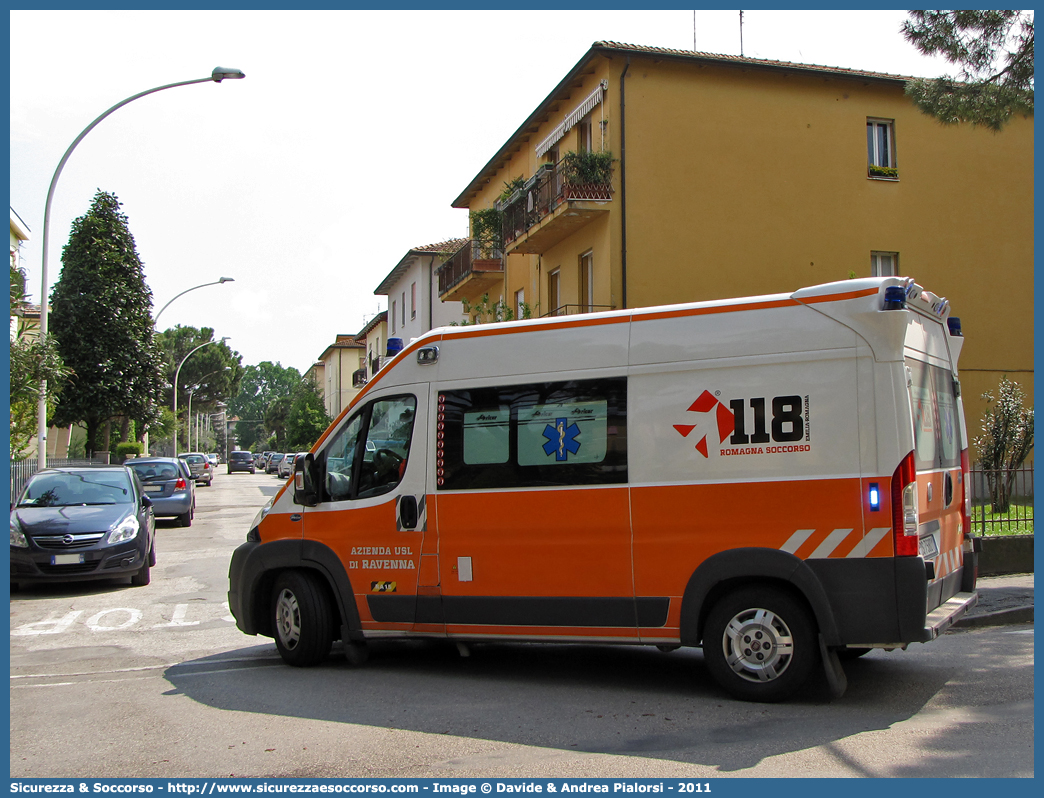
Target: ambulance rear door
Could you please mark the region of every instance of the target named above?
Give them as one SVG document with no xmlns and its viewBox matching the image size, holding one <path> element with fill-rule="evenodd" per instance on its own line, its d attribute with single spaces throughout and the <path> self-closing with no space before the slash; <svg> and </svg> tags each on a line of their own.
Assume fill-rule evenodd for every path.
<svg viewBox="0 0 1044 798">
<path fill-rule="evenodd" d="M 967 486 L 962 460 L 967 448 L 959 386 L 949 350 L 945 322 L 913 312 L 908 325 L 904 355 L 914 432 L 914 467 L 916 471 L 919 553 L 929 566 L 928 611 L 959 591 L 964 533 L 963 511 Z"/>
</svg>

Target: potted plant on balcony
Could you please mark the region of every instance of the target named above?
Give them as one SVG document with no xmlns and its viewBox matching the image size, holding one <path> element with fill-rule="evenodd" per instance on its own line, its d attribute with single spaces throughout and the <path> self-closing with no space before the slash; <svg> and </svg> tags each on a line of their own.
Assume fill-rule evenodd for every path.
<svg viewBox="0 0 1044 798">
<path fill-rule="evenodd" d="M 473 260 L 500 260 L 504 248 L 502 227 L 503 221 L 503 214 L 501 210 L 494 208 L 469 212 L 474 249 Z"/>
<path fill-rule="evenodd" d="M 587 151 L 577 152 L 569 151 L 562 157 L 562 175 L 563 179 L 562 194 L 563 199 L 610 200 L 613 157 L 610 151 Z"/>
<path fill-rule="evenodd" d="M 563 175 L 567 183 L 571 185 L 608 185 L 611 181 L 613 157 L 610 151 L 583 151 L 579 152 L 569 151 L 563 157 Z"/>
</svg>

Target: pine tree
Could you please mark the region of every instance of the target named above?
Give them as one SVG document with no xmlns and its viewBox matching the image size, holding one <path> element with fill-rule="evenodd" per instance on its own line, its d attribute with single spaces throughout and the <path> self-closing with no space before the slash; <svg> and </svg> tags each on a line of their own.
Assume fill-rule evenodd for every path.
<svg viewBox="0 0 1044 798">
<path fill-rule="evenodd" d="M 84 423 L 87 430 L 87 452 L 104 451 L 105 445 L 98 437 L 107 422 L 119 417 L 133 419 L 140 434 L 157 419 L 161 380 L 160 360 L 153 340 L 152 293 L 145 281 L 142 264 L 117 196 L 98 190 L 88 213 L 74 221 L 70 238 L 62 254 L 62 273 L 51 294 L 51 329 L 64 362 L 75 374 L 62 396 L 54 417 L 57 424 Z"/>
<path fill-rule="evenodd" d="M 941 55 L 960 68 L 958 78 L 916 79 L 907 84 L 906 93 L 926 113 L 948 124 L 969 122 L 999 131 L 1015 112 L 1032 116 L 1034 101 L 1034 22 L 1032 12 L 1011 10 L 965 10 L 961 11 L 909 11 L 910 18 L 901 26 L 904 37 L 926 55 Z"/>
</svg>

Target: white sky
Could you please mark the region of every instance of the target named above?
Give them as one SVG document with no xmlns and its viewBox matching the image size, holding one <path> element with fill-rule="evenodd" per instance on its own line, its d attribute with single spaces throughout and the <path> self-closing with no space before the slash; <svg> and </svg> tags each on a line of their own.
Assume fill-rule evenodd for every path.
<svg viewBox="0 0 1044 798">
<path fill-rule="evenodd" d="M 74 151 L 58 182 L 51 215 L 49 284 L 58 279 L 71 221 L 86 212 L 98 188 L 120 197 L 152 290 L 155 311 L 186 288 L 230 275 L 236 282 L 194 290 L 165 310 L 160 325 L 212 326 L 250 365 L 268 360 L 305 371 L 338 333 L 356 333 L 386 302 L 372 291 L 410 248 L 467 235 L 467 212 L 449 204 L 597 39 L 688 50 L 694 47 L 694 11 L 348 11 L 11 11 L 11 205 L 33 231 L 24 251 L 32 299 L 39 301 L 42 222 L 48 184 L 65 149 L 94 118 L 126 97 L 159 85 L 208 76 L 214 66 L 241 68 L 247 79 L 174 88 L 137 100 L 100 123 Z M 944 60 L 923 58 L 899 34 L 903 11 L 752 11 L 744 13 L 743 43 L 746 56 L 930 77 L 950 71 Z M 697 11 L 694 48 L 705 52 L 739 54 L 738 11 Z"/>
</svg>

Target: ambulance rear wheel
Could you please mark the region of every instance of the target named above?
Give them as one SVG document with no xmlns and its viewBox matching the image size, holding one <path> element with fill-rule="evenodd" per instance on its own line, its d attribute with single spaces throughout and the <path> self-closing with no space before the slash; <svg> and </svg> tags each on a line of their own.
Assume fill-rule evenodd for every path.
<svg viewBox="0 0 1044 798">
<path fill-rule="evenodd" d="M 287 664 L 299 667 L 313 666 L 323 661 L 330 652 L 333 638 L 333 614 L 329 599 L 316 577 L 304 571 L 289 570 L 281 573 L 275 580 L 271 610 L 273 615 L 274 637 L 279 654 Z"/>
<path fill-rule="evenodd" d="M 814 623 L 807 608 L 784 591 L 771 587 L 745 587 L 727 594 L 713 606 L 707 618 L 703 638 L 704 657 L 708 668 L 718 683 L 733 696 L 742 700 L 774 702 L 788 698 L 807 681 L 817 661 L 818 653 Z"/>
</svg>

